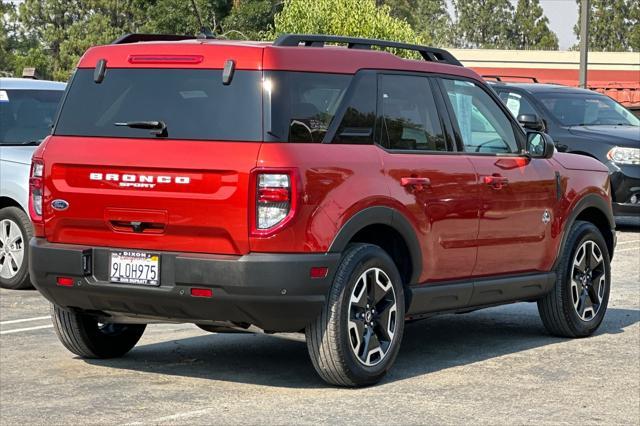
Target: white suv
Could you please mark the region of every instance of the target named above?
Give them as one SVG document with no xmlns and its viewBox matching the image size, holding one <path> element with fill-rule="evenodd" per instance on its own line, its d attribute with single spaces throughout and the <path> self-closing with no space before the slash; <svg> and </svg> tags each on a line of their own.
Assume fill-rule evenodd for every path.
<svg viewBox="0 0 640 426">
<path fill-rule="evenodd" d="M 0 78 L 0 286 L 4 288 L 19 289 L 31 287 L 28 272 L 28 243 L 33 233 L 28 213 L 28 197 L 29 175 L 32 153 L 41 140 L 48 135 L 66 84 L 58 82 L 15 78 Z"/>
</svg>

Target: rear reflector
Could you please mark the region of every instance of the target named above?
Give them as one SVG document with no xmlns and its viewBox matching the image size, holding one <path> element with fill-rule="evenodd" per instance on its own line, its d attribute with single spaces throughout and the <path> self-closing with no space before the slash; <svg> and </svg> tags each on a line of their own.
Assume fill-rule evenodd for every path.
<svg viewBox="0 0 640 426">
<path fill-rule="evenodd" d="M 60 286 L 69 287 L 73 286 L 74 282 L 74 279 L 70 277 L 57 277 L 57 285 Z"/>
<path fill-rule="evenodd" d="M 203 288 L 191 288 L 190 292 L 192 296 L 197 297 L 205 297 L 210 298 L 214 295 L 211 289 Z"/>
<path fill-rule="evenodd" d="M 326 267 L 312 267 L 310 271 L 310 277 L 315 279 L 324 278 L 327 276 L 328 272 L 328 268 Z"/>
</svg>

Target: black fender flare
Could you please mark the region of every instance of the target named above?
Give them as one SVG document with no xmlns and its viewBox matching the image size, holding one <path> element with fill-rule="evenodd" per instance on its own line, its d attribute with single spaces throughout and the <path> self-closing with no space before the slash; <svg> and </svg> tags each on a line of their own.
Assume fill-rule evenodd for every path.
<svg viewBox="0 0 640 426">
<path fill-rule="evenodd" d="M 611 241 L 611 247 L 609 247 L 610 255 L 612 259 L 616 241 L 615 228 L 615 220 L 610 203 L 600 196 L 592 193 L 585 196 L 579 201 L 575 205 L 566 221 L 559 248 L 553 268 L 555 270 L 561 254 L 564 251 L 569 232 L 579 215 L 588 208 L 595 208 L 602 212 L 606 216 L 611 232 L 610 241 L 607 235 L 604 235 L 605 239 L 607 242 Z"/>
<path fill-rule="evenodd" d="M 411 257 L 412 265 L 412 273 L 410 281 L 407 285 L 416 285 L 422 271 L 422 252 L 418 238 L 414 229 L 409 220 L 399 211 L 390 207 L 380 206 L 373 207 L 369 207 L 353 215 L 342 227 L 338 232 L 331 244 L 328 251 L 334 253 L 340 253 L 344 251 L 351 240 L 358 232 L 367 226 L 374 225 L 386 225 L 392 228 L 402 236 L 408 248 Z"/>
</svg>

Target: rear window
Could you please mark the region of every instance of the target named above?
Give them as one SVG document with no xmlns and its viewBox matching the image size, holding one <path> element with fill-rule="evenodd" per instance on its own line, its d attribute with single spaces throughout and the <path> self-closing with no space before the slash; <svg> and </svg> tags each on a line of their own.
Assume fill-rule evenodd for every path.
<svg viewBox="0 0 640 426">
<path fill-rule="evenodd" d="M 0 90 L 0 145 L 37 144 L 50 133 L 60 99 L 63 95 L 63 90 Z"/>
<path fill-rule="evenodd" d="M 162 121 L 166 126 L 167 137 L 173 139 L 251 141 L 262 141 L 261 90 L 262 72 L 237 70 L 230 85 L 222 84 L 222 70 L 158 69 L 108 69 L 103 81 L 99 84 L 94 82 L 94 69 L 78 69 L 75 75 L 55 129 L 55 135 L 137 138 L 154 138 L 149 129 L 133 128 L 114 124 L 144 121 Z"/>
</svg>

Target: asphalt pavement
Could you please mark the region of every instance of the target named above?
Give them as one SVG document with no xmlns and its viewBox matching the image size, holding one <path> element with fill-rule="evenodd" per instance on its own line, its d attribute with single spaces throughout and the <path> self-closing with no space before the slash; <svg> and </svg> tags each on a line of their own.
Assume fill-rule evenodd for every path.
<svg viewBox="0 0 640 426">
<path fill-rule="evenodd" d="M 396 365 L 380 385 L 364 389 L 343 389 L 326 386 L 313 371 L 302 335 L 209 334 L 191 325 L 150 325 L 139 344 L 124 358 L 113 360 L 83 360 L 69 353 L 57 340 L 49 319 L 49 305 L 37 292 L 0 290 L 0 425 L 66 424 L 315 424 L 319 423 L 388 424 L 577 424 L 640 424 L 640 234 L 636 228 L 618 232 L 618 245 L 612 268 L 612 288 L 608 311 L 600 330 L 590 338 L 570 340 L 549 336 L 541 324 L 535 304 L 520 303 L 458 315 L 444 315 L 408 324 Z"/>
</svg>

